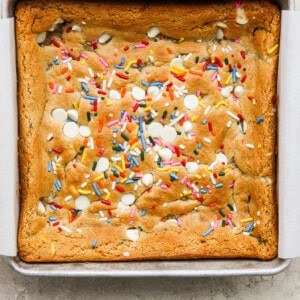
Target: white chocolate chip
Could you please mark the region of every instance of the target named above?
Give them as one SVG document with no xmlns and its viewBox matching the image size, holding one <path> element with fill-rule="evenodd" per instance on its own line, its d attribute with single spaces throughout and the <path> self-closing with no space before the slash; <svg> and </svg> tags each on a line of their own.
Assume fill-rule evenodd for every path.
<svg viewBox="0 0 300 300">
<path fill-rule="evenodd" d="M 109 166 L 109 160 L 107 158 L 103 157 L 101 157 L 98 161 L 97 163 L 96 172 L 104 172 L 108 170 Z"/>
<path fill-rule="evenodd" d="M 244 90 L 243 86 L 238 85 L 238 87 L 237 85 L 234 89 L 234 95 L 239 98 L 239 97 L 243 96 L 244 92 Z"/>
<path fill-rule="evenodd" d="M 151 86 L 149 87 L 147 92 L 149 96 L 153 98 L 155 100 L 157 99 L 160 93 L 160 89 L 156 86 Z"/>
<path fill-rule="evenodd" d="M 56 108 L 58 109 L 53 110 L 51 116 L 52 114 L 52 117 L 57 121 L 59 121 L 63 122 L 67 120 L 67 113 L 64 109 L 60 108 Z"/>
<path fill-rule="evenodd" d="M 187 172 L 190 174 L 195 174 L 197 172 L 199 165 L 195 162 L 187 162 L 186 165 Z"/>
<path fill-rule="evenodd" d="M 190 94 L 188 95 L 186 95 L 184 99 L 184 105 L 187 109 L 191 110 L 196 108 L 198 105 L 198 99 L 196 95 Z"/>
<path fill-rule="evenodd" d="M 218 28 L 216 36 L 216 39 L 219 40 L 223 39 L 224 35 L 224 33 L 222 29 L 220 28 Z"/>
<path fill-rule="evenodd" d="M 154 26 L 152 27 L 148 30 L 148 34 L 147 32 L 149 38 L 154 38 L 158 35 L 160 34 L 160 29 L 158 27 Z"/>
<path fill-rule="evenodd" d="M 121 200 L 121 201 L 124 205 L 128 206 L 134 203 L 136 199 L 135 195 L 130 193 L 129 193 L 122 195 Z"/>
<path fill-rule="evenodd" d="M 82 31 L 82 30 L 81 26 L 77 25 L 73 25 L 72 27 L 72 31 L 73 31 L 81 33 Z"/>
<path fill-rule="evenodd" d="M 36 42 L 39 44 L 43 43 L 45 41 L 47 34 L 47 32 L 43 32 L 36 37 Z"/>
<path fill-rule="evenodd" d="M 160 123 L 156 122 L 152 122 L 148 127 L 148 134 L 152 137 L 160 137 L 161 133 L 163 129 L 163 125 Z"/>
<path fill-rule="evenodd" d="M 162 139 L 166 142 L 172 142 L 177 138 L 177 134 L 176 130 L 172 127 L 169 126 L 165 126 L 162 130 L 160 135 Z"/>
<path fill-rule="evenodd" d="M 239 25 L 243 25 L 247 23 L 248 21 L 246 14 L 243 8 L 242 7 L 238 7 L 240 8 L 237 8 L 236 13 L 237 13 L 236 18 L 236 23 L 241 24 Z"/>
<path fill-rule="evenodd" d="M 132 96 L 135 100 L 140 101 L 144 99 L 146 95 L 145 89 L 144 91 L 142 88 L 135 86 L 134 88 L 133 86 L 132 92 Z"/>
<path fill-rule="evenodd" d="M 226 165 L 228 164 L 228 160 L 224 153 L 220 152 L 216 154 L 216 161 L 221 162 L 219 163 L 224 163 Z"/>
<path fill-rule="evenodd" d="M 112 39 L 112 35 L 111 35 L 107 33 L 103 33 L 99 38 L 99 42 L 100 44 L 104 44 L 108 42 Z"/>
<path fill-rule="evenodd" d="M 126 232 L 126 237 L 130 240 L 134 242 L 138 241 L 140 236 L 140 231 L 137 229 L 127 229 Z"/>
<path fill-rule="evenodd" d="M 67 111 L 68 118 L 76 122 L 78 121 L 78 114 L 77 110 L 73 109 L 71 109 Z"/>
<path fill-rule="evenodd" d="M 181 57 L 175 57 L 177 58 L 173 58 L 170 63 L 170 67 L 172 68 L 172 66 L 176 66 L 176 67 L 184 69 L 183 61 Z"/>
<path fill-rule="evenodd" d="M 147 187 L 152 185 L 154 180 L 153 177 L 153 175 L 149 173 L 147 174 L 145 174 L 142 178 L 142 180 L 141 180 L 144 185 L 147 186 Z"/>
<path fill-rule="evenodd" d="M 38 204 L 38 209 L 41 213 L 45 213 L 46 211 L 46 209 L 44 205 L 40 200 Z"/>
<path fill-rule="evenodd" d="M 118 208 L 120 211 L 122 213 L 128 209 L 129 209 L 129 206 L 124 204 L 124 203 L 120 201 L 118 204 Z"/>
<path fill-rule="evenodd" d="M 89 137 L 91 133 L 91 129 L 87 126 L 85 125 L 81 125 L 79 128 L 79 132 L 81 136 L 85 137 Z"/>
<path fill-rule="evenodd" d="M 185 132 L 191 131 L 193 127 L 193 126 L 192 122 L 188 121 L 185 121 L 183 124 L 183 128 Z"/>
<path fill-rule="evenodd" d="M 220 21 L 219 20 L 216 24 L 217 26 L 224 29 L 227 28 L 227 24 L 224 23 Z"/>
<path fill-rule="evenodd" d="M 172 159 L 172 155 L 173 155 L 172 151 L 168 148 L 164 148 L 158 151 L 159 155 L 163 161 L 167 161 Z"/>
<path fill-rule="evenodd" d="M 76 123 L 72 122 L 68 122 L 64 125 L 63 130 L 63 132 L 65 136 L 69 138 L 73 138 L 77 135 L 79 131 L 79 127 Z"/>
<path fill-rule="evenodd" d="M 233 87 L 232 86 L 228 86 L 226 87 L 225 87 L 221 89 L 221 93 L 223 97 L 228 98 L 233 90 Z"/>
<path fill-rule="evenodd" d="M 109 92 L 109 98 L 112 100 L 119 100 L 121 99 L 121 95 L 117 90 L 111 89 Z"/>
<path fill-rule="evenodd" d="M 56 19 L 53 24 L 48 30 L 49 31 L 53 32 L 55 29 L 56 31 L 56 29 L 59 23 L 60 24 L 64 22 L 64 21 L 63 19 L 59 17 L 59 18 Z"/>
<path fill-rule="evenodd" d="M 75 201 L 75 204 L 76 208 L 81 210 L 85 209 L 90 206 L 90 201 L 88 197 L 84 195 L 79 196 Z"/>
</svg>

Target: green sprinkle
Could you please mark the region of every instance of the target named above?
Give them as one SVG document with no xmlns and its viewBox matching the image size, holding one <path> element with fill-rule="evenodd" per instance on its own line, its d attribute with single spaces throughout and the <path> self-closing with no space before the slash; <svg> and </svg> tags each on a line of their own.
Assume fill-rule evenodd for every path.
<svg viewBox="0 0 300 300">
<path fill-rule="evenodd" d="M 222 227 L 225 227 L 226 223 L 226 221 L 224 220 L 222 220 Z"/>
<path fill-rule="evenodd" d="M 196 64 L 198 64 L 199 60 L 199 56 L 196 56 L 195 61 Z"/>
<path fill-rule="evenodd" d="M 179 108 L 176 106 L 175 105 L 174 110 L 177 110 Z"/>
<path fill-rule="evenodd" d="M 146 103 L 141 103 L 140 102 L 139 107 L 141 107 L 145 108 L 147 106 Z"/>
<path fill-rule="evenodd" d="M 228 57 L 227 59 L 226 57 L 224 61 L 227 66 L 229 63 Z"/>
<path fill-rule="evenodd" d="M 154 119 L 152 118 L 154 117 L 149 117 L 145 122 L 145 124 L 149 125 Z"/>
<path fill-rule="evenodd" d="M 155 145 L 155 143 L 152 137 L 151 136 L 147 137 L 149 138 L 149 140 L 154 147 Z"/>
<path fill-rule="evenodd" d="M 98 115 L 97 112 L 94 112 L 94 116 L 96 117 Z"/>
<path fill-rule="evenodd" d="M 263 241 L 261 238 L 258 238 L 258 242 L 260 245 Z"/>
<path fill-rule="evenodd" d="M 219 176 L 225 176 L 225 172 L 221 171 L 220 173 L 219 171 Z"/>
<path fill-rule="evenodd" d="M 91 114 L 88 110 L 87 115 L 87 119 L 89 123 L 91 120 Z"/>
<path fill-rule="evenodd" d="M 97 165 L 97 161 L 94 161 L 93 163 L 92 170 L 95 171 Z"/>
<path fill-rule="evenodd" d="M 232 211 L 234 211 L 234 207 L 229 203 L 228 202 L 227 207 Z"/>
<path fill-rule="evenodd" d="M 121 149 L 117 146 L 112 146 L 112 149 L 115 151 L 120 151 Z"/>
<path fill-rule="evenodd" d="M 160 166 L 161 160 L 160 156 L 157 161 L 157 165 Z"/>
<path fill-rule="evenodd" d="M 198 155 L 199 153 L 200 152 L 196 149 L 193 150 L 193 151 L 195 155 Z"/>
<path fill-rule="evenodd" d="M 247 68 L 243 68 L 243 71 L 246 72 L 247 70 Z"/>
<path fill-rule="evenodd" d="M 162 115 L 162 118 L 165 119 L 168 113 L 168 112 L 169 111 L 165 110 Z"/>
<path fill-rule="evenodd" d="M 121 136 L 124 140 L 129 141 L 129 137 L 123 132 L 122 131 Z"/>
<path fill-rule="evenodd" d="M 107 179 L 108 178 L 108 174 L 106 170 L 104 173 L 104 177 Z"/>
<path fill-rule="evenodd" d="M 104 98 L 102 95 L 101 100 L 105 100 L 105 96 Z"/>
<path fill-rule="evenodd" d="M 180 131 L 176 131 L 177 135 L 181 135 L 182 133 Z"/>
<path fill-rule="evenodd" d="M 84 145 L 80 146 L 80 151 L 82 151 L 86 148 L 83 146 Z"/>
<path fill-rule="evenodd" d="M 140 154 L 141 158 L 141 161 L 144 161 L 144 151 L 141 151 L 141 156 Z"/>
<path fill-rule="evenodd" d="M 124 73 L 128 75 L 129 73 L 129 71 L 127 71 Z"/>
<path fill-rule="evenodd" d="M 225 214 L 223 210 L 221 209 L 219 209 L 219 212 L 223 218 L 224 216 L 225 218 Z"/>
<path fill-rule="evenodd" d="M 113 175 L 118 178 L 120 176 L 116 171 L 112 173 L 114 174 Z"/>
</svg>

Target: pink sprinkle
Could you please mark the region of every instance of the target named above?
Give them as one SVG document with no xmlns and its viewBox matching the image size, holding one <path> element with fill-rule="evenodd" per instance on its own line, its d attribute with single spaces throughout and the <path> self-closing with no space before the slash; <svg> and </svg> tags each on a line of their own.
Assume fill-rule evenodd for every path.
<svg viewBox="0 0 300 300">
<path fill-rule="evenodd" d="M 135 107 L 136 103 L 137 104 L 139 103 L 135 100 L 136 101 L 133 101 L 132 107 Z"/>
<path fill-rule="evenodd" d="M 88 82 L 92 85 L 96 85 L 96 82 L 94 81 Z"/>
<path fill-rule="evenodd" d="M 232 97 L 234 101 L 237 101 L 239 99 L 233 94 L 235 93 L 232 93 Z"/>
<path fill-rule="evenodd" d="M 88 59 L 88 55 L 84 54 L 85 53 L 81 53 L 81 57 L 85 59 Z"/>
<path fill-rule="evenodd" d="M 117 119 L 112 121 L 108 123 L 107 122 L 107 127 L 110 127 L 115 125 L 119 123 L 119 119 Z"/>
<path fill-rule="evenodd" d="M 213 225 L 214 230 L 216 230 L 218 226 L 219 221 L 217 220 L 214 221 L 214 227 Z"/>
<path fill-rule="evenodd" d="M 228 217 L 227 222 L 229 225 L 232 225 L 232 222 Z"/>
<path fill-rule="evenodd" d="M 229 183 L 229 188 L 234 188 L 234 184 L 232 182 L 230 185 Z"/>
<path fill-rule="evenodd" d="M 236 8 L 239 8 L 241 6 L 242 2 L 242 0 L 238 0 L 236 3 Z"/>
<path fill-rule="evenodd" d="M 223 89 L 221 88 L 223 87 L 219 86 L 217 87 L 218 91 L 221 91 Z"/>
<path fill-rule="evenodd" d="M 140 178 L 142 178 L 144 175 L 140 173 L 139 173 L 135 175 L 135 177 Z"/>
<path fill-rule="evenodd" d="M 100 148 L 99 151 L 100 154 L 103 155 L 105 151 L 105 148 Z"/>
<path fill-rule="evenodd" d="M 218 73 L 216 70 L 211 77 L 211 82 L 213 82 L 217 77 Z"/>
<path fill-rule="evenodd" d="M 161 117 L 159 121 L 161 122 L 159 123 L 164 123 L 164 119 L 162 118 Z"/>
<path fill-rule="evenodd" d="M 181 166 L 181 163 L 179 162 L 174 162 L 170 165 L 173 166 Z"/>
<path fill-rule="evenodd" d="M 188 116 L 186 112 L 184 115 L 184 120 L 187 121 L 188 120 Z"/>
<path fill-rule="evenodd" d="M 102 58 L 100 55 L 99 60 L 105 67 L 108 67 L 108 64 L 103 57 Z"/>
<path fill-rule="evenodd" d="M 138 44 L 134 45 L 134 48 L 143 48 L 147 45 L 143 44 Z"/>
<path fill-rule="evenodd" d="M 53 94 L 56 94 L 57 88 L 57 84 L 54 84 L 52 91 Z"/>
<path fill-rule="evenodd" d="M 178 226 L 182 226 L 182 218 L 180 217 L 178 217 L 177 222 Z"/>
<path fill-rule="evenodd" d="M 161 183 L 160 188 L 165 189 L 167 189 L 168 188 L 166 184 L 162 184 Z"/>
<path fill-rule="evenodd" d="M 190 132 L 190 135 L 194 137 L 195 135 L 196 137 L 196 133 L 194 132 Z"/>
<path fill-rule="evenodd" d="M 189 182 L 187 182 L 186 185 L 189 189 L 192 189 L 192 184 Z"/>
<path fill-rule="evenodd" d="M 135 224 L 134 223 L 134 221 L 132 219 L 129 223 L 129 225 Z"/>
<path fill-rule="evenodd" d="M 232 218 L 232 214 L 230 213 L 229 212 L 227 216 L 228 218 L 229 219 L 231 220 Z"/>
<path fill-rule="evenodd" d="M 92 46 L 93 45 L 97 44 L 99 42 L 96 40 L 92 40 L 91 44 L 92 42 Z"/>
<path fill-rule="evenodd" d="M 128 113 L 126 110 L 123 115 L 121 120 L 120 125 L 123 125 L 127 117 Z"/>
<path fill-rule="evenodd" d="M 196 92 L 196 96 L 199 97 L 201 94 L 200 90 L 197 90 Z"/>
<path fill-rule="evenodd" d="M 69 57 L 68 56 L 64 56 L 63 54 L 62 58 L 63 60 L 67 60 Z"/>
<path fill-rule="evenodd" d="M 167 143 L 166 142 L 166 147 L 169 148 L 174 154 L 176 152 L 175 149 L 171 144 Z"/>
<path fill-rule="evenodd" d="M 210 189 L 211 187 L 208 183 L 206 186 L 207 189 Z"/>
<path fill-rule="evenodd" d="M 102 72 L 104 76 L 105 75 L 108 73 L 108 72 L 109 71 L 105 70 Z"/>
<path fill-rule="evenodd" d="M 134 208 L 133 206 L 130 214 L 130 217 L 134 217 L 136 210 L 135 206 Z"/>
<path fill-rule="evenodd" d="M 186 180 L 188 177 L 185 175 L 180 182 L 182 184 L 184 184 Z"/>
<path fill-rule="evenodd" d="M 208 190 L 208 193 L 211 194 L 212 192 L 212 190 Z"/>
<path fill-rule="evenodd" d="M 163 161 L 163 164 L 166 165 L 170 165 L 174 162 L 172 161 Z"/>
<path fill-rule="evenodd" d="M 161 141 L 157 138 L 152 139 L 154 140 L 155 144 L 159 145 L 160 147 L 162 145 Z"/>
<path fill-rule="evenodd" d="M 240 44 L 240 40 L 239 39 L 235 39 L 235 43 Z"/>
</svg>

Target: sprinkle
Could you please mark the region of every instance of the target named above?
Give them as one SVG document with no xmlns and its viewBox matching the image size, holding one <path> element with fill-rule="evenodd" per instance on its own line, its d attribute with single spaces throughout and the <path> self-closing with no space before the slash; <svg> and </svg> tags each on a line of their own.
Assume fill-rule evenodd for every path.
<svg viewBox="0 0 300 300">
<path fill-rule="evenodd" d="M 222 188 L 223 187 L 223 183 L 217 183 L 215 186 L 215 188 Z"/>
<path fill-rule="evenodd" d="M 99 60 L 104 66 L 105 67 L 107 68 L 108 66 L 108 64 L 102 56 L 101 57 L 100 55 Z"/>
<path fill-rule="evenodd" d="M 252 144 L 246 143 L 245 146 L 250 149 L 254 149 L 256 147 Z"/>
<path fill-rule="evenodd" d="M 229 107 L 229 104 L 226 102 L 222 100 L 218 102 L 215 106 L 215 108 L 218 108 L 222 105 L 226 106 L 224 107 Z"/>
<path fill-rule="evenodd" d="M 231 117 L 237 121 L 240 121 L 240 118 L 236 115 L 230 111 L 228 110 L 226 113 Z"/>
<path fill-rule="evenodd" d="M 235 211 L 234 210 L 233 206 L 229 203 L 228 202 L 227 206 L 231 211 Z"/>
<path fill-rule="evenodd" d="M 241 223 L 245 223 L 253 221 L 253 218 L 251 217 L 249 218 L 241 219 L 240 221 Z"/>
<path fill-rule="evenodd" d="M 95 240 L 93 240 L 92 244 L 92 248 L 96 248 L 98 241 L 96 238 Z"/>
<path fill-rule="evenodd" d="M 275 45 L 269 49 L 267 53 L 270 54 L 274 53 L 279 46 L 279 44 L 277 44 Z"/>
<path fill-rule="evenodd" d="M 256 123 L 257 124 L 259 124 L 264 121 L 264 116 L 261 116 L 257 118 Z"/>
<path fill-rule="evenodd" d="M 207 236 L 213 231 L 214 231 L 214 228 L 212 227 L 210 227 L 207 231 L 202 234 L 202 237 L 206 237 Z"/>
<path fill-rule="evenodd" d="M 222 217 L 225 217 L 225 214 L 223 210 L 221 209 L 219 209 L 219 212 Z"/>
<path fill-rule="evenodd" d="M 252 222 L 246 227 L 245 232 L 249 233 L 247 232 L 251 232 L 251 230 L 252 230 L 254 226 L 254 222 Z"/>
</svg>

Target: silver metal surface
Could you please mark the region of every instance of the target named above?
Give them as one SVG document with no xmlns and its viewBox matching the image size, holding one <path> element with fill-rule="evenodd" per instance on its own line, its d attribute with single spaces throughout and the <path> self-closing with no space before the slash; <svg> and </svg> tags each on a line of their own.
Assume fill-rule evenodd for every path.
<svg viewBox="0 0 300 300">
<path fill-rule="evenodd" d="M 270 261 L 263 261 L 247 259 L 209 259 L 182 261 L 154 261 L 132 262 L 102 262 L 80 263 L 29 263 L 23 262 L 18 256 L 13 258 L 9 257 L 5 258 L 7 262 L 14 270 L 23 275 L 34 276 L 76 277 L 199 277 L 216 276 L 214 277 L 227 276 L 260 275 L 273 275 L 279 273 L 289 266 L 290 260 L 277 258 Z M 0 0 L 0 18 L 8 18 L 13 16 L 14 8 L 16 0 Z M 283 9 L 295 10 L 295 0 L 283 0 L 278 2 Z"/>
</svg>

